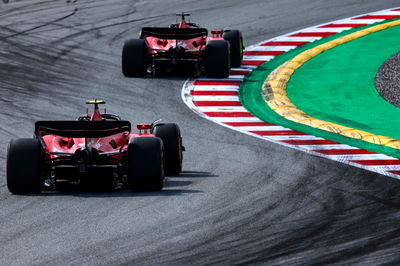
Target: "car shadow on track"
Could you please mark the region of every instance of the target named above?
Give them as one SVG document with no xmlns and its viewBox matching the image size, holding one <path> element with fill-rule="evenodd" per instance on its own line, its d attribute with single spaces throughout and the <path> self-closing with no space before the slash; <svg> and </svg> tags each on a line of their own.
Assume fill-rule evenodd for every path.
<svg viewBox="0 0 400 266">
<path fill-rule="evenodd" d="M 132 191 L 125 188 L 121 188 L 110 191 L 110 190 L 99 189 L 89 188 L 73 187 L 69 187 L 62 189 L 58 191 L 48 191 L 38 195 L 33 196 L 44 196 L 46 197 L 63 196 L 82 197 L 87 198 L 109 198 L 132 197 L 149 197 L 176 196 L 188 194 L 199 193 L 204 193 L 200 190 L 190 189 L 184 189 L 183 187 L 190 186 L 193 182 L 190 180 L 178 180 L 181 178 L 189 179 L 194 178 L 202 178 L 217 177 L 217 175 L 214 175 L 208 172 L 190 171 L 184 171 L 178 176 L 168 177 L 164 187 L 162 191 Z"/>
<path fill-rule="evenodd" d="M 182 171 L 180 175 L 175 177 L 178 178 L 203 178 L 218 177 L 218 175 L 211 174 L 210 172 L 192 171 Z"/>
<path fill-rule="evenodd" d="M 147 197 L 149 196 L 153 197 L 176 196 L 187 194 L 198 193 L 203 193 L 199 190 L 183 189 L 169 189 L 168 187 L 164 187 L 163 191 L 133 191 L 125 189 L 119 189 L 111 191 L 98 190 L 90 189 L 75 189 L 58 191 L 50 192 L 46 192 L 39 195 L 34 196 L 44 196 L 48 197 L 63 196 L 67 196 L 87 198 L 110 198 Z"/>
<path fill-rule="evenodd" d="M 194 182 L 189 179 L 208 178 L 213 177 L 217 177 L 217 175 L 214 175 L 208 172 L 192 171 L 182 171 L 180 175 L 176 176 L 167 177 L 167 180 L 166 185 L 164 189 L 168 189 L 170 187 L 183 187 L 191 185 Z M 181 180 L 184 179 L 186 180 Z"/>
<path fill-rule="evenodd" d="M 205 74 L 200 72 L 194 73 L 190 71 L 186 72 L 187 73 L 180 71 L 174 71 L 170 72 L 163 72 L 155 74 L 148 74 L 143 78 L 148 79 L 170 80 L 181 81 L 185 81 L 189 79 L 206 78 Z"/>
</svg>

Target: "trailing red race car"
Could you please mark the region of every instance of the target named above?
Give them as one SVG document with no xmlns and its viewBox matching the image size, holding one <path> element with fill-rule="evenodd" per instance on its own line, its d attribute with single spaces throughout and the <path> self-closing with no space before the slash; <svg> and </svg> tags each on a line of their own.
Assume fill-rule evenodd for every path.
<svg viewBox="0 0 400 266">
<path fill-rule="evenodd" d="M 149 69 L 154 75 L 163 71 L 170 72 L 173 70 L 185 70 L 190 69 L 196 75 L 205 72 L 206 76 L 213 78 L 225 78 L 229 76 L 230 67 L 240 67 L 242 60 L 244 47 L 241 32 L 233 29 L 215 30 L 211 31 L 212 36 L 208 36 L 208 30 L 200 27 L 194 23 L 187 22 L 185 18 L 190 14 L 181 13 L 176 15 L 182 18 L 179 22 L 168 27 L 146 27 L 142 28 L 139 39 L 130 39 L 125 42 L 122 53 L 122 72 L 127 77 L 138 77 L 145 76 Z"/>
<path fill-rule="evenodd" d="M 154 122 L 153 124 L 137 124 L 138 133 L 131 133 L 131 125 L 129 121 L 120 120 L 119 116 L 100 112 L 99 105 L 106 102 L 95 100 L 86 103 L 95 105 L 93 113 L 80 116 L 77 121 L 39 121 L 35 123 L 34 139 L 15 139 L 10 142 L 7 154 L 7 183 L 9 191 L 16 194 L 25 194 L 38 193 L 44 190 L 56 189 L 58 184 L 80 184 L 93 185 L 111 189 L 117 187 L 126 186 L 133 190 L 162 190 L 164 181 L 164 172 L 168 175 L 178 175 L 182 168 L 182 140 L 179 127 L 175 124 Z"/>
</svg>

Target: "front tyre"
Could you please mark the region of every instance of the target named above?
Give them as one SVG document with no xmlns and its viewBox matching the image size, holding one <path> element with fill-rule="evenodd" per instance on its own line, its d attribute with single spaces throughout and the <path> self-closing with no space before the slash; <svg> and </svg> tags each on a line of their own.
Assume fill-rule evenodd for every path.
<svg viewBox="0 0 400 266">
<path fill-rule="evenodd" d="M 131 189 L 134 190 L 160 191 L 163 187 L 164 179 L 164 168 L 163 145 L 162 141 L 158 138 L 154 137 L 138 137 L 131 140 L 128 147 L 128 183 Z"/>
<path fill-rule="evenodd" d="M 44 157 L 41 152 L 40 142 L 36 139 L 15 139 L 10 142 L 7 153 L 7 185 L 10 192 L 16 194 L 33 194 L 41 192 L 44 180 L 42 174 L 44 161 Z"/>
<path fill-rule="evenodd" d="M 167 123 L 155 125 L 153 132 L 154 135 L 162 139 L 164 145 L 165 163 L 165 169 L 166 175 L 179 175 L 182 170 L 183 151 L 182 140 L 180 129 L 178 125 L 174 123 Z"/>
</svg>

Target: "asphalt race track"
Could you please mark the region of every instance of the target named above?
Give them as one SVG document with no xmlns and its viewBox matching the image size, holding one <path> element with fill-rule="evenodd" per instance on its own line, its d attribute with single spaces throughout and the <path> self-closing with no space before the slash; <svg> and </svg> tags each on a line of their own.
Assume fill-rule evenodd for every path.
<svg viewBox="0 0 400 266">
<path fill-rule="evenodd" d="M 174 0 L 136 1 L 126 0 L 71 0 L 65 1 L 12 0 L 0 2 L 0 123 L 1 127 L 0 144 L 0 265 L 45 264 L 133 264 L 137 265 L 276 264 L 294 265 L 335 263 L 342 264 L 400 264 L 400 181 L 280 146 L 227 129 L 197 116 L 181 101 L 181 89 L 186 77 L 128 79 L 123 77 L 120 68 L 120 54 L 124 39 L 136 36 L 142 26 L 171 24 L 175 21 L 175 12 L 187 11 L 192 13 L 192 20 L 206 27 L 219 29 L 226 26 L 243 30 L 246 46 L 285 33 L 333 20 L 397 6 L 398 0 L 278 0 L 265 1 L 259 0 L 184 1 Z M 42 119 L 74 119 L 85 111 L 84 100 L 94 98 L 107 100 L 107 110 L 133 122 L 150 122 L 158 118 L 177 123 L 181 126 L 187 152 L 184 159 L 184 171 L 180 177 L 170 177 L 164 190 L 159 193 L 133 193 L 129 192 L 99 193 L 77 191 L 29 196 L 14 196 L 7 191 L 5 176 L 5 155 L 8 142 L 13 137 L 32 137 L 34 121 Z"/>
</svg>

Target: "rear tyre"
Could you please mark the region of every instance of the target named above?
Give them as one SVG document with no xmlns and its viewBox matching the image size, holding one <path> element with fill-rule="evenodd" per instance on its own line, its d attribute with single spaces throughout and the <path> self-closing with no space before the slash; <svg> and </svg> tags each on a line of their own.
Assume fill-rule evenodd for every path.
<svg viewBox="0 0 400 266">
<path fill-rule="evenodd" d="M 223 35 L 222 34 L 223 39 L 229 42 L 230 44 L 230 59 L 231 67 L 238 67 L 241 65 L 243 56 L 243 40 L 241 32 L 238 30 L 224 30 Z"/>
<path fill-rule="evenodd" d="M 164 146 L 165 165 L 165 169 L 166 175 L 179 175 L 182 170 L 182 163 L 183 155 L 182 144 L 182 140 L 180 130 L 178 125 L 173 123 L 167 123 L 163 124 L 159 124 L 155 126 L 153 132 L 155 136 L 161 138 L 163 142 Z"/>
<path fill-rule="evenodd" d="M 128 148 L 128 184 L 132 190 L 160 191 L 163 187 L 164 179 L 164 168 L 163 147 L 163 143 L 159 138 L 153 137 L 137 137 L 130 142 Z"/>
<path fill-rule="evenodd" d="M 148 58 L 148 50 L 147 45 L 144 39 L 130 39 L 125 42 L 123 47 L 122 56 L 122 71 L 125 77 L 141 77 L 145 76 L 147 72 Z"/>
<path fill-rule="evenodd" d="M 230 66 L 229 46 L 229 42 L 224 40 L 212 40 L 207 43 L 205 51 L 205 68 L 207 77 L 214 78 L 225 78 L 229 76 Z"/>
<path fill-rule="evenodd" d="M 7 185 L 10 192 L 16 194 L 33 194 L 41 192 L 44 180 L 42 174 L 44 158 L 41 152 L 40 142 L 36 139 L 15 139 L 10 142 L 7 153 Z"/>
</svg>

